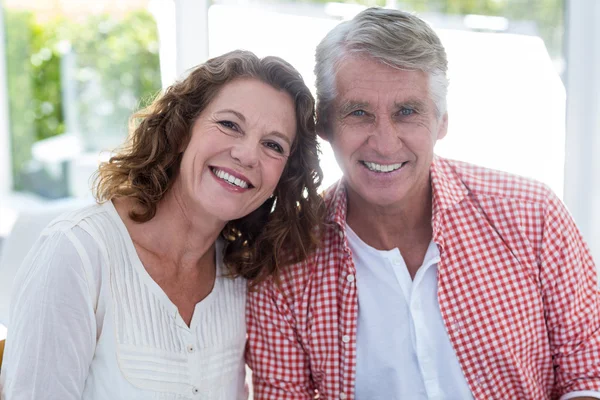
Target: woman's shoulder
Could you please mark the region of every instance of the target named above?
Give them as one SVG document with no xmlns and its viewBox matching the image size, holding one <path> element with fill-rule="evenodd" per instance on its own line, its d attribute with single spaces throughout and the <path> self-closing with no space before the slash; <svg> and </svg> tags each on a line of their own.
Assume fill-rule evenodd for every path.
<svg viewBox="0 0 600 400">
<path fill-rule="evenodd" d="M 103 203 L 90 205 L 74 210 L 63 213 L 51 221 L 42 232 L 41 236 L 67 237 L 73 241 L 81 241 L 84 248 L 93 247 L 110 247 L 114 243 L 114 239 L 122 236 L 127 233 L 117 212 L 111 202 L 109 201 Z"/>
<path fill-rule="evenodd" d="M 113 250 L 115 238 L 122 234 L 119 229 L 116 211 L 110 209 L 113 204 L 107 203 L 89 205 L 62 213 L 55 218 L 44 228 L 23 263 L 55 270 L 69 265 L 73 268 L 78 265 L 83 266 L 88 274 L 98 275 L 101 268 L 105 263 L 108 255 Z"/>
<path fill-rule="evenodd" d="M 89 221 L 99 222 L 103 220 L 110 219 L 110 213 L 109 202 L 92 204 L 75 209 L 66 211 L 60 214 L 50 221 L 50 222 L 42 232 L 42 234 L 47 234 L 59 231 L 65 232 L 71 230 L 75 227 L 84 225 Z"/>
</svg>

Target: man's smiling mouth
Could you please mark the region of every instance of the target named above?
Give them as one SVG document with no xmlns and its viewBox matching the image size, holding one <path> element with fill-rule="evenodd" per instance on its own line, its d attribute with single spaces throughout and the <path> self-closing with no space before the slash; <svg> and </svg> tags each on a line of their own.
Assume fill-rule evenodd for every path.
<svg viewBox="0 0 600 400">
<path fill-rule="evenodd" d="M 361 161 L 362 164 L 368 169 L 373 172 L 386 173 L 392 172 L 398 170 L 407 163 L 406 162 L 391 164 L 380 164 L 372 162 L 365 161 Z"/>
</svg>

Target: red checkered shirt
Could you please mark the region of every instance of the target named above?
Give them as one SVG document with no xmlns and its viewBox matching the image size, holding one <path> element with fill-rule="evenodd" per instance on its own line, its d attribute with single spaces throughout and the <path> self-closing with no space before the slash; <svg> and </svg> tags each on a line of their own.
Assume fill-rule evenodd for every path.
<svg viewBox="0 0 600 400">
<path fill-rule="evenodd" d="M 475 399 L 556 399 L 566 393 L 582 390 L 600 391 L 600 296 L 596 269 L 588 249 L 568 212 L 560 200 L 544 185 L 525 179 L 436 156 L 430 172 L 433 197 L 433 239 L 442 254 L 438 269 L 438 300 L 446 329 L 462 370 Z M 248 344 L 247 361 L 253 371 L 255 400 L 313 399 L 318 392 L 319 399 L 353 399 L 356 375 L 356 341 L 358 306 L 355 269 L 345 233 L 346 193 L 343 182 L 329 189 L 324 196 L 328 207 L 327 225 L 321 247 L 305 261 L 287 269 L 278 286 L 271 279 L 249 294 L 247 313 Z M 350 336 L 349 343 L 342 340 L 343 336 Z"/>
</svg>

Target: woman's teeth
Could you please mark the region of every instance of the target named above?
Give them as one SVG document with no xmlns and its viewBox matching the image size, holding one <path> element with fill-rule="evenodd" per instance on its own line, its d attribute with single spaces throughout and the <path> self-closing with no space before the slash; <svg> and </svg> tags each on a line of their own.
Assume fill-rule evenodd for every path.
<svg viewBox="0 0 600 400">
<path fill-rule="evenodd" d="M 248 188 L 249 184 L 245 181 L 235 177 L 231 175 L 224 171 L 214 168 L 213 167 L 213 171 L 216 176 L 225 181 L 233 185 L 237 186 L 241 188 Z"/>
</svg>

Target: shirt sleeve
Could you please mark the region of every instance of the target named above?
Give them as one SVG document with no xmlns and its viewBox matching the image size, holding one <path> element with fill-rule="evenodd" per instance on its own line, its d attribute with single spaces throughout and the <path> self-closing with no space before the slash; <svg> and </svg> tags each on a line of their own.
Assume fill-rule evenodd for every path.
<svg viewBox="0 0 600 400">
<path fill-rule="evenodd" d="M 564 395 L 560 397 L 560 400 L 568 400 L 575 399 L 583 397 L 589 397 L 597 399 L 600 399 L 600 392 L 594 391 L 577 391 L 575 392 L 571 392 Z"/>
<path fill-rule="evenodd" d="M 304 350 L 298 338 L 293 315 L 285 299 L 273 282 L 268 281 L 257 291 L 249 291 L 248 296 L 246 318 L 247 322 L 248 338 L 246 352 L 246 360 L 252 371 L 253 391 L 255 400 L 306 400 L 315 398 L 315 391 L 310 375 L 308 356 Z"/>
<path fill-rule="evenodd" d="M 600 392 L 600 294 L 597 271 L 590 252 L 572 218 L 560 200 L 555 195 L 550 195 L 546 207 L 540 259 L 540 275 L 545 305 L 546 318 L 555 372 L 556 376 L 554 398 L 558 398 L 572 392 L 587 391 Z"/>
<path fill-rule="evenodd" d="M 7 334 L 6 350 L 0 382 L 3 400 L 42 400 L 47 399 L 80 400 L 96 345 L 96 326 L 91 287 L 85 269 L 86 254 L 77 238 L 70 232 L 55 231 L 40 238 L 25 259 L 15 278 L 10 310 L 10 321 Z"/>
</svg>

